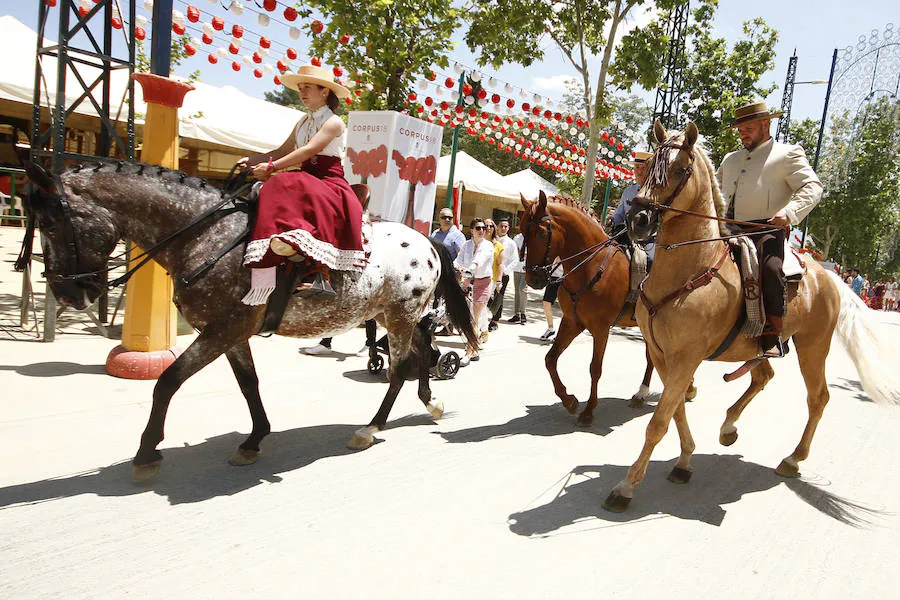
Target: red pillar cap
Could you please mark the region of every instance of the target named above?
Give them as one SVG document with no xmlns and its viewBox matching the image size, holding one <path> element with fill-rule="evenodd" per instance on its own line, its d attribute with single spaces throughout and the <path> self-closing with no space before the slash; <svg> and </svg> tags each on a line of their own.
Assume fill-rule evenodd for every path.
<svg viewBox="0 0 900 600">
<path fill-rule="evenodd" d="M 147 73 L 135 73 L 132 77 L 142 85 L 144 102 L 157 104 L 173 108 L 181 108 L 186 93 L 194 89 L 192 85 L 165 77 Z"/>
</svg>

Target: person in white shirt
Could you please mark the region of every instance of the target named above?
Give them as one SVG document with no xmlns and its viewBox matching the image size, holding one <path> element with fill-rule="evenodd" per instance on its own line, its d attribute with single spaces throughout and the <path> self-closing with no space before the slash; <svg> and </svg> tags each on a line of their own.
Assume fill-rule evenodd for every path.
<svg viewBox="0 0 900 600">
<path fill-rule="evenodd" d="M 472 297 L 473 309 L 473 319 L 476 324 L 490 297 L 494 251 L 493 244 L 485 238 L 486 225 L 484 219 L 477 217 L 471 221 L 472 238 L 466 241 L 454 262 L 455 267 L 460 271 L 470 273 L 473 287 Z M 461 362 L 461 366 L 467 365 L 470 360 L 477 361 L 479 356 L 476 350 L 467 345 L 465 358 Z"/>
<path fill-rule="evenodd" d="M 496 330 L 502 314 L 503 306 L 503 297 L 507 288 L 510 276 L 518 262 L 518 248 L 515 243 L 508 235 L 510 223 L 508 218 L 502 218 L 497 221 L 497 240 L 504 246 L 504 260 L 501 269 L 501 277 L 499 293 L 501 298 L 500 303 L 492 315 L 489 327 L 489 331 Z"/>
<path fill-rule="evenodd" d="M 518 233 L 513 239 L 516 249 L 516 261 L 512 268 L 514 283 L 515 294 L 514 309 L 514 314 L 511 318 L 507 320 L 507 323 L 524 325 L 527 321 L 525 309 L 527 299 L 525 273 L 525 260 L 519 260 L 520 253 L 524 245 L 524 234 Z"/>
</svg>

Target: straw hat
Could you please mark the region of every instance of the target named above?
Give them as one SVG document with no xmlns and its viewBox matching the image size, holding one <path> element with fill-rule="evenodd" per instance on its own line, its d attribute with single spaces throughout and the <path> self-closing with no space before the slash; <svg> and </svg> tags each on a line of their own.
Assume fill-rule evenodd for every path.
<svg viewBox="0 0 900 600">
<path fill-rule="evenodd" d="M 771 111 L 764 101 L 759 101 L 750 103 L 736 109 L 734 115 L 734 120 L 730 127 L 733 128 L 745 123 L 760 120 L 770 119 L 780 117 L 784 112 L 780 110 Z"/>
<path fill-rule="evenodd" d="M 643 163 L 652 158 L 653 154 L 649 152 L 641 151 L 633 151 L 634 157 L 627 161 L 633 164 Z"/>
<path fill-rule="evenodd" d="M 348 89 L 336 82 L 332 72 L 327 69 L 310 65 L 305 65 L 298 68 L 297 73 L 286 73 L 281 78 L 282 84 L 290 89 L 299 90 L 299 84 L 304 83 L 310 83 L 327 88 L 334 92 L 337 97 L 341 99 L 348 97 L 350 93 Z"/>
</svg>

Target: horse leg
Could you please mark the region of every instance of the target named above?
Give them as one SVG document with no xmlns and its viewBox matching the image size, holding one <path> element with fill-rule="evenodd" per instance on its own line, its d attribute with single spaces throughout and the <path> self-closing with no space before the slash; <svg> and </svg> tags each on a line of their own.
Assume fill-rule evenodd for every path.
<svg viewBox="0 0 900 600">
<path fill-rule="evenodd" d="M 419 377 L 418 396 L 432 417 L 436 420 L 442 417 L 444 410 L 443 404 L 437 397 L 433 396 L 430 386 L 431 359 L 433 350 L 432 343 L 432 334 L 429 328 L 422 326 L 416 326 L 413 335 L 413 341 L 416 345 L 418 356 Z"/>
<path fill-rule="evenodd" d="M 603 328 L 601 332 L 593 335 L 594 347 L 590 368 L 591 382 L 591 389 L 588 401 L 584 409 L 578 418 L 577 423 L 583 426 L 590 426 L 593 421 L 593 411 L 596 407 L 598 403 L 598 383 L 602 373 L 602 368 L 605 351 L 608 342 L 609 328 Z"/>
<path fill-rule="evenodd" d="M 270 433 L 270 424 L 264 409 L 259 392 L 259 382 L 253 361 L 249 343 L 245 342 L 233 347 L 226 352 L 226 356 L 237 380 L 240 388 L 247 402 L 253 425 L 251 434 L 238 448 L 228 461 L 232 466 L 243 466 L 255 463 L 260 453 L 259 442 Z"/>
<path fill-rule="evenodd" d="M 348 448 L 356 450 L 361 450 L 369 447 L 373 442 L 375 433 L 384 429 L 390 412 L 398 394 L 404 383 L 407 375 L 414 367 L 415 357 L 410 357 L 410 347 L 415 323 L 397 318 L 386 317 L 386 323 L 388 330 L 388 341 L 390 354 L 389 377 L 389 387 L 385 397 L 376 414 L 368 425 L 357 430 L 347 444 Z M 412 308 L 409 314 L 419 314 L 421 310 L 417 312 Z"/>
<path fill-rule="evenodd" d="M 661 365 L 657 365 L 664 382 L 664 389 L 653 415 L 647 427 L 643 448 L 637 460 L 630 468 L 626 477 L 614 487 L 602 506 L 608 510 L 615 512 L 623 512 L 630 502 L 635 488 L 643 481 L 653 450 L 666 433 L 670 422 L 679 406 L 683 406 L 685 393 L 690 384 L 693 374 L 700 362 L 673 368 L 669 366 L 663 371 Z"/>
<path fill-rule="evenodd" d="M 720 429 L 719 442 L 725 446 L 731 446 L 738 438 L 738 433 L 735 424 L 748 404 L 766 385 L 774 376 L 774 371 L 769 360 L 764 360 L 751 371 L 751 382 L 748 388 L 735 404 L 727 410 L 726 418 Z"/>
<path fill-rule="evenodd" d="M 633 408 L 639 408 L 643 406 L 650 394 L 649 386 L 652 376 L 654 370 L 654 366 L 650 354 L 649 349 L 645 344 L 645 348 L 646 366 L 644 376 L 640 388 L 632 397 L 630 401 L 629 406 Z"/>
<path fill-rule="evenodd" d="M 799 444 L 791 455 L 782 460 L 776 470 L 777 474 L 786 477 L 799 477 L 799 462 L 807 458 L 815 431 L 830 397 L 827 386 L 825 375 L 825 362 L 830 346 L 830 337 L 824 337 L 814 340 L 799 338 L 796 334 L 793 339 L 797 350 L 800 367 L 807 389 L 807 400 L 809 417 Z"/>
<path fill-rule="evenodd" d="M 687 421 L 685 403 L 681 402 L 673 414 L 680 440 L 681 453 L 678 460 L 672 470 L 667 477 L 670 482 L 681 484 L 689 483 L 693 470 L 690 464 L 691 457 L 695 448 L 695 444 Z"/>
<path fill-rule="evenodd" d="M 577 336 L 584 330 L 583 326 L 577 324 L 574 319 L 564 314 L 559 327 L 556 338 L 553 343 L 545 358 L 545 365 L 553 384 L 555 393 L 561 400 L 563 405 L 570 414 L 575 414 L 578 407 L 578 401 L 576 397 L 567 393 L 566 388 L 560 380 L 557 367 L 559 357 Z"/>
<path fill-rule="evenodd" d="M 152 407 L 147 425 L 142 435 L 139 449 L 133 460 L 132 480 L 137 483 L 146 481 L 154 477 L 159 471 L 162 454 L 155 448 L 164 438 L 164 424 L 170 400 L 184 382 L 193 375 L 229 349 L 234 340 L 215 333 L 210 333 L 211 329 L 207 329 L 163 372 L 154 388 Z"/>
</svg>

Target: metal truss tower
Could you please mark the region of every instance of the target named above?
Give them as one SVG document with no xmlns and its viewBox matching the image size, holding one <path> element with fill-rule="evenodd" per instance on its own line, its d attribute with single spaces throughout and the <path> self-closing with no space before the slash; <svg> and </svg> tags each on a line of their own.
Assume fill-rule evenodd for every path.
<svg viewBox="0 0 900 600">
<path fill-rule="evenodd" d="M 111 156 L 133 159 L 135 142 L 134 125 L 134 84 L 132 80 L 135 58 L 134 19 L 136 15 L 136 0 L 95 0 L 89 11 L 80 14 L 78 0 L 58 0 L 58 42 L 47 46 L 44 38 L 50 7 L 43 1 L 39 2 L 36 61 L 31 140 L 32 160 L 42 157 L 50 157 L 53 172 L 60 173 L 64 160 L 105 159 Z M 66 151 L 66 122 L 85 101 L 89 103 L 99 118 L 100 129 L 94 154 Z M 122 100 L 126 107 L 124 125 L 117 128 L 118 117 L 111 120 L 111 75 L 123 69 L 128 75 Z M 48 56 L 56 59 L 55 85 L 48 85 L 43 62 Z M 50 126 L 42 131 L 41 120 L 42 107 L 50 109 Z M 127 14 L 118 14 L 120 7 Z"/>
<path fill-rule="evenodd" d="M 792 101 L 794 90 L 797 65 L 797 61 L 796 48 L 789 62 L 783 93 L 781 108 L 782 112 L 784 113 L 778 122 L 775 139 L 783 143 L 788 143 L 789 130 L 790 124 Z"/>
<path fill-rule="evenodd" d="M 664 80 L 658 88 L 653 113 L 653 120 L 659 119 L 666 128 L 677 127 L 681 108 L 682 88 L 682 74 L 686 61 L 685 57 L 686 33 L 689 17 L 690 1 L 686 1 L 674 8 L 666 26 L 666 34 L 670 40 L 666 64 Z"/>
</svg>

